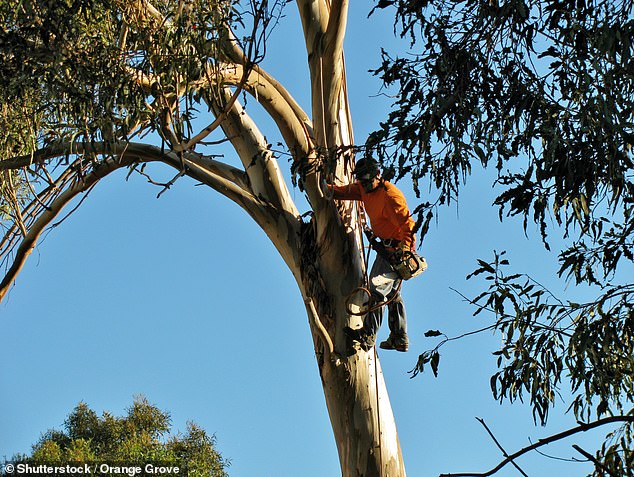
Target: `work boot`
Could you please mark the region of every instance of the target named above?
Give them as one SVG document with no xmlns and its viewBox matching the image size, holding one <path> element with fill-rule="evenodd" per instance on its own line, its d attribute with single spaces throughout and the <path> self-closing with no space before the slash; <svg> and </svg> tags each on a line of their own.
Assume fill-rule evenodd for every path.
<svg viewBox="0 0 634 477">
<path fill-rule="evenodd" d="M 409 344 L 407 335 L 397 337 L 390 334 L 387 340 L 380 343 L 379 348 L 389 350 L 394 350 L 402 352 L 407 352 L 409 348 Z"/>
<path fill-rule="evenodd" d="M 371 336 L 365 332 L 362 328 L 358 329 L 353 329 L 348 326 L 344 327 L 344 332 L 350 340 L 358 342 L 361 349 L 367 352 L 375 345 L 375 337 Z"/>
</svg>

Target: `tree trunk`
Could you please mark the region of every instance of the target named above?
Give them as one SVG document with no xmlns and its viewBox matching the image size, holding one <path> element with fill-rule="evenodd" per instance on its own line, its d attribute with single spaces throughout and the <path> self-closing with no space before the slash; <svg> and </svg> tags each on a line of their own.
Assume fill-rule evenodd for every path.
<svg viewBox="0 0 634 477">
<path fill-rule="evenodd" d="M 359 326 L 361 318 L 355 316 L 351 319 L 346 310 L 346 298 L 361 282 L 361 262 L 353 255 L 345 252 L 345 246 L 354 241 L 353 248 L 358 244 L 347 235 L 340 242 L 335 235 L 328 244 L 314 247 L 309 234 L 303 233 L 302 241 L 304 250 L 328 250 L 321 258 L 319 267 L 313 267 L 314 257 L 304 257 L 302 269 L 305 284 L 301 288 L 307 303 L 307 310 L 314 340 L 315 350 L 328 410 L 338 450 L 343 477 L 405 477 L 405 470 L 394 418 L 378 358 L 374 349 L 368 352 L 352 349 L 346 339 L 343 328 L 348 325 Z M 327 264 L 332 261 L 338 264 L 336 269 L 331 269 Z M 313 228 L 311 223 L 303 227 Z M 320 292 L 318 284 L 324 287 Z"/>
<path fill-rule="evenodd" d="M 311 224 L 305 224 L 301 240 L 301 288 L 307 307 L 327 406 L 338 450 L 343 477 L 405 477 L 405 470 L 394 418 L 378 358 L 374 349 L 369 352 L 351 350 L 343 332 L 345 326 L 360 327 L 359 317 L 349 315 L 346 309 L 346 299 L 363 281 L 364 270 L 361 226 L 357 206 L 351 203 L 335 203 L 320 196 L 319 182 L 325 172 L 343 182 L 349 181 L 354 160 L 352 149 L 354 143 L 352 122 L 348 103 L 343 48 L 349 0 L 297 0 L 305 37 L 311 79 L 313 139 L 318 156 L 307 178 L 306 187 L 314 212 Z"/>
<path fill-rule="evenodd" d="M 398 477 L 406 475 L 394 419 L 380 365 L 374 351 L 366 352 L 360 351 L 338 365 L 331 360 L 319 360 L 320 371 L 329 414 L 337 444 L 342 472 L 342 476 L 387 477 Z"/>
</svg>

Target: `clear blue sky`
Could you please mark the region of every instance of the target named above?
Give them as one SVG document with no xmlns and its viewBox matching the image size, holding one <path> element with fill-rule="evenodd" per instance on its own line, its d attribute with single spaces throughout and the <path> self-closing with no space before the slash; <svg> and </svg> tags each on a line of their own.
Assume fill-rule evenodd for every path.
<svg viewBox="0 0 634 477">
<path fill-rule="evenodd" d="M 124 172 L 110 177 L 96 188 L 81 208 L 40 242 L 0 310 L 0 457 L 28 451 L 44 430 L 61 427 L 66 416 L 80 400 L 97 410 L 122 415 L 138 393 L 171 414 L 175 430 L 185 431 L 187 421 L 193 420 L 218 438 L 218 448 L 232 463 L 229 472 L 232 477 L 318 477 L 339 475 L 339 467 L 304 309 L 295 283 L 276 251 L 249 217 L 230 201 L 184 178 L 157 200 L 159 190 L 135 174 L 126 182 Z M 422 336 L 427 329 L 439 329 L 452 336 L 489 324 L 487 316 L 471 317 L 471 310 L 450 287 L 473 296 L 478 290 L 464 277 L 475 268 L 475 257 L 492 257 L 492 250 L 509 250 L 511 261 L 546 282 L 556 268 L 555 255 L 544 251 L 534 230 L 526 240 L 518 220 L 502 226 L 491 203 L 495 193 L 480 171 L 464 191 L 459 206 L 445 209 L 422 246 L 430 265 L 428 272 L 404 286 L 412 349 L 407 354 L 379 351 L 409 476 L 435 476 L 442 472 L 489 470 L 502 456 L 475 418 L 483 417 L 509 452 L 573 424 L 572 416 L 558 417 L 568 406 L 560 401 L 547 428 L 534 427 L 528 405 L 500 406 L 491 397 L 488 380 L 496 361 L 491 354 L 500 338 L 492 335 L 475 336 L 443 347 L 440 376 L 408 377 L 418 355 L 435 342 Z M 377 64 L 380 44 L 395 44 L 388 14 L 367 20 L 368 2 L 353 2 L 347 44 L 348 81 L 358 142 L 385 117 L 388 99 L 375 96 L 380 84 L 366 72 Z M 306 63 L 301 51 L 303 44 L 294 5 L 288 6 L 287 16 L 272 37 L 266 66 L 309 111 Z M 533 454 L 520 462 L 530 476 L 583 475 L 580 464 L 564 464 Z M 570 441 L 545 451 L 564 457 L 574 456 Z M 148 170 L 156 177 L 172 178 L 173 171 L 156 166 Z M 405 180 L 401 184 L 412 206 L 417 202 Z M 497 476 L 519 475 L 510 466 Z M 387 336 L 385 323 L 378 338 Z M 271 141 L 275 133 L 263 127 Z M 300 205 L 302 193 L 294 191 Z M 280 164 L 288 171 L 286 158 Z"/>
</svg>

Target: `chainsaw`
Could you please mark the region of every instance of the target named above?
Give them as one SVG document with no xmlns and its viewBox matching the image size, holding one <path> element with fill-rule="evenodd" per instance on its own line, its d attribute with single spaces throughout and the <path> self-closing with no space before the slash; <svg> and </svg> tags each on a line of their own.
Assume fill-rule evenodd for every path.
<svg viewBox="0 0 634 477">
<path fill-rule="evenodd" d="M 404 249 L 389 250 L 384 243 L 377 239 L 375 235 L 366 228 L 365 233 L 371 246 L 375 251 L 389 262 L 393 269 L 401 279 L 408 280 L 417 276 L 426 270 L 428 266 L 424 257 L 421 257 L 412 250 L 402 250 Z"/>
</svg>

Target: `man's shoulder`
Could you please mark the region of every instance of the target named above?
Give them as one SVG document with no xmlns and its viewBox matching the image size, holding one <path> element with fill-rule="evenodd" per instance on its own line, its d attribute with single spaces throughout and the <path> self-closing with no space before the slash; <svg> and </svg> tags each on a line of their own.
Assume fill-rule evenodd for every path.
<svg viewBox="0 0 634 477">
<path fill-rule="evenodd" d="M 383 184 L 387 195 L 393 197 L 404 197 L 403 193 L 397 186 L 390 182 L 384 179 Z"/>
</svg>

